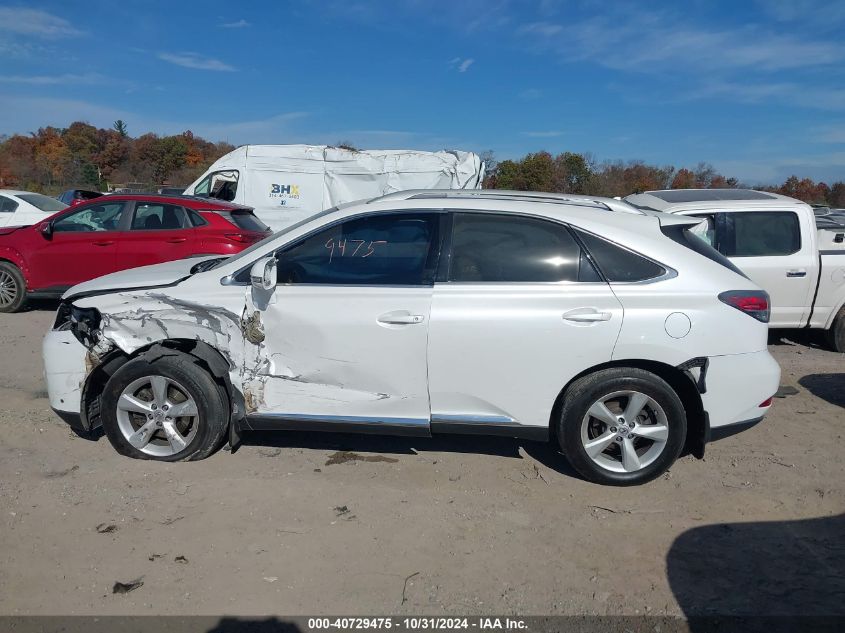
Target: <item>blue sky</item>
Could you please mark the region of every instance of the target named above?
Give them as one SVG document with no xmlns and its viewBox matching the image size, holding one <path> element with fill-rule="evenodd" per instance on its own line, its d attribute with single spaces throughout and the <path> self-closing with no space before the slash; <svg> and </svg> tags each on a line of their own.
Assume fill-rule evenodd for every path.
<svg viewBox="0 0 845 633">
<path fill-rule="evenodd" d="M 845 179 L 845 2 L 806 0 L 643 2 L 520 0 L 267 1 L 203 2 L 90 0 L 85 2 L 32 2 L 0 5 L 0 133 L 30 132 L 44 125 L 63 126 L 77 119 L 108 128 L 116 118 L 125 119 L 133 136 L 150 130 L 163 134 L 190 130 L 205 137 L 234 143 L 348 143 L 367 148 L 392 148 L 493 150 L 498 158 L 516 157 L 535 150 L 592 152 L 596 159 L 631 159 L 690 167 L 703 160 L 750 183 L 777 182 L 792 174 L 830 181 Z"/>
</svg>

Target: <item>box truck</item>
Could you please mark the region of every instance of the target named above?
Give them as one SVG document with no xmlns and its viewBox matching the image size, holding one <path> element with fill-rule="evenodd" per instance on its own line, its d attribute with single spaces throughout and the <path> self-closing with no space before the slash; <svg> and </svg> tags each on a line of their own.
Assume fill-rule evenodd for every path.
<svg viewBox="0 0 845 633">
<path fill-rule="evenodd" d="M 252 207 L 257 215 L 275 231 L 284 228 L 324 209 L 343 203 L 409 189 L 480 189 L 484 174 L 484 165 L 477 154 L 463 151 L 357 150 L 327 146 L 301 145 L 244 145 L 221 157 L 197 180 L 186 188 L 185 195 L 211 197 Z"/>
</svg>

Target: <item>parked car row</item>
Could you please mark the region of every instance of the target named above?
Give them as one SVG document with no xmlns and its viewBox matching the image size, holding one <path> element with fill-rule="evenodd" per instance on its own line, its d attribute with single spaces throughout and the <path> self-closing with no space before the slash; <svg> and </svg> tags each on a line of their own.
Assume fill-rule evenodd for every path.
<svg viewBox="0 0 845 633">
<path fill-rule="evenodd" d="M 57 214 L 39 216 L 35 225 L 0 228 L 0 312 L 13 312 L 21 309 L 29 297 L 58 297 L 75 284 L 120 270 L 201 255 L 231 255 L 266 237 L 269 230 L 248 208 L 216 200 L 170 196 L 113 194 L 68 207 L 53 199 L 44 197 L 63 209 Z"/>
</svg>

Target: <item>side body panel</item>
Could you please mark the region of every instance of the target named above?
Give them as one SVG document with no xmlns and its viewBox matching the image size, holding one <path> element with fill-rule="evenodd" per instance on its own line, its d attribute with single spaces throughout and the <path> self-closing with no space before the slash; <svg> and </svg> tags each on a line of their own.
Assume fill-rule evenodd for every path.
<svg viewBox="0 0 845 633">
<path fill-rule="evenodd" d="M 586 368 L 609 361 L 622 321 L 622 307 L 606 283 L 443 283 L 435 285 L 429 344 L 429 385 L 433 421 L 458 424 L 522 425 L 546 428 L 555 401 L 564 385 Z M 605 314 L 606 320 L 583 322 L 566 320 L 563 314 L 579 310 Z"/>
<path fill-rule="evenodd" d="M 250 413 L 300 420 L 326 418 L 353 423 L 421 426 L 427 433 L 429 416 L 427 385 L 426 350 L 432 287 L 357 287 L 306 285 L 279 285 L 267 308 L 260 312 L 265 334 L 262 355 L 267 358 L 251 388 L 255 396 L 247 405 Z"/>
</svg>

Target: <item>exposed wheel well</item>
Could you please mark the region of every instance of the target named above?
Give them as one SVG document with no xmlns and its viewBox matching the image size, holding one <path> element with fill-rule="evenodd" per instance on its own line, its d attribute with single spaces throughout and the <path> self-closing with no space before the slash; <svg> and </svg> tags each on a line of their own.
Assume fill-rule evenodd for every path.
<svg viewBox="0 0 845 633">
<path fill-rule="evenodd" d="M 556 427 L 568 389 L 577 380 L 587 375 L 603 369 L 622 367 L 636 368 L 651 372 L 666 381 L 678 395 L 682 402 L 687 415 L 687 435 L 683 452 L 692 454 L 699 458 L 703 457 L 705 441 L 706 419 L 700 395 L 694 383 L 685 373 L 673 366 L 655 361 L 631 359 L 608 362 L 592 367 L 574 376 L 560 392 L 553 406 L 549 421 L 550 437 L 554 437 Z"/>
<path fill-rule="evenodd" d="M 100 395 L 111 376 L 125 363 L 144 354 L 155 355 L 157 351 L 163 356 L 174 351 L 184 353 L 196 358 L 196 362 L 209 372 L 228 398 L 231 411 L 233 402 L 241 413 L 245 410 L 241 397 L 233 388 L 228 374 L 229 368 L 228 362 L 216 349 L 204 342 L 191 339 L 168 339 L 163 341 L 159 341 L 128 354 L 118 349 L 109 352 L 89 374 L 82 391 L 82 425 L 90 430 L 101 425 L 100 416 Z"/>
</svg>

